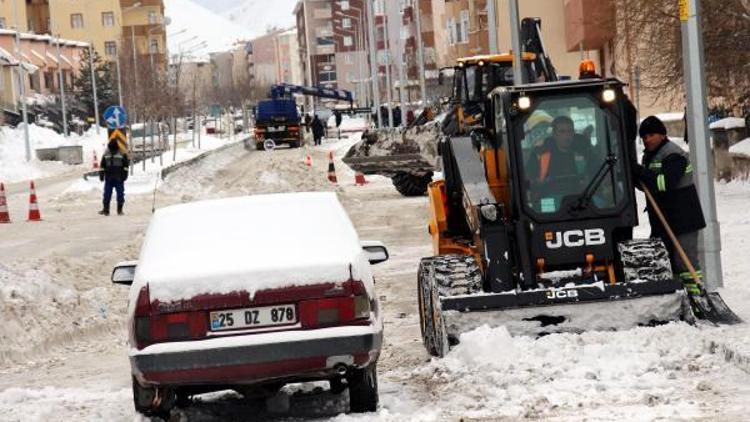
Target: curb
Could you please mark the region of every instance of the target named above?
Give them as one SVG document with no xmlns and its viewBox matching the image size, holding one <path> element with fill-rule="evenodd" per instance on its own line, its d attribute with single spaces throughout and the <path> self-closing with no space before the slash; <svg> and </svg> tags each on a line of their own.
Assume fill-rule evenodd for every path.
<svg viewBox="0 0 750 422">
<path fill-rule="evenodd" d="M 162 169 L 161 174 L 161 179 L 163 180 L 170 174 L 180 169 L 194 164 L 206 158 L 211 155 L 242 144 L 249 138 L 245 138 L 222 146 L 206 152 L 200 154 L 190 159 L 186 160 L 182 162 L 176 163 Z"/>
</svg>

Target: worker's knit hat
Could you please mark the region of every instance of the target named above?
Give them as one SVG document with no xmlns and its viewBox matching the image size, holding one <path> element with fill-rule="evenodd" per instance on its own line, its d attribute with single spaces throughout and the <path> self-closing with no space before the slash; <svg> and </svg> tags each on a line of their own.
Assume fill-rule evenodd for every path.
<svg viewBox="0 0 750 422">
<path fill-rule="evenodd" d="M 639 134 L 642 139 L 647 135 L 652 134 L 656 134 L 667 135 L 667 130 L 665 126 L 662 121 L 658 118 L 654 116 L 650 116 L 645 119 L 642 122 L 639 129 Z"/>
</svg>

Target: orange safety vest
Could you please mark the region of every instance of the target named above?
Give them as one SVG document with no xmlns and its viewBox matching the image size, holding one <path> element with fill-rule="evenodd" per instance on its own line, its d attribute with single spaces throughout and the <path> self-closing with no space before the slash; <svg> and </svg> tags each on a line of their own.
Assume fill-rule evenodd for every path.
<svg viewBox="0 0 750 422">
<path fill-rule="evenodd" d="M 549 150 L 542 153 L 539 157 L 539 181 L 542 182 L 545 180 L 548 174 L 551 158 L 551 153 Z"/>
</svg>

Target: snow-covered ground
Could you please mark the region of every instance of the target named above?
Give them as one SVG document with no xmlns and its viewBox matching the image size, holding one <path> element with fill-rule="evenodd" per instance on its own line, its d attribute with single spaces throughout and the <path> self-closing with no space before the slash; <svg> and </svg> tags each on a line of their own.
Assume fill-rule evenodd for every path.
<svg viewBox="0 0 750 422">
<path fill-rule="evenodd" d="M 384 348 L 379 363 L 381 406 L 378 412 L 364 415 L 339 415 L 345 405 L 324 396 L 285 395 L 292 403 L 290 408 L 272 403 L 273 420 L 382 421 L 509 421 L 532 419 L 564 421 L 655 420 L 745 421 L 750 391 L 750 331 L 745 325 L 719 328 L 679 323 L 615 332 L 549 335 L 538 339 L 510 336 L 505 328 L 481 327 L 460 337 L 462 342 L 443 359 L 430 359 L 421 344 L 416 298 L 416 269 L 420 257 L 431 254 L 430 239 L 425 227 L 429 212 L 426 198 L 402 198 L 384 177 L 369 177 L 366 187 L 354 186 L 353 173 L 339 161 L 356 136 L 305 149 L 281 149 L 271 152 L 245 150 L 239 145 L 216 153 L 198 165 L 178 170 L 156 189 L 157 207 L 200 199 L 275 192 L 308 191 L 335 191 L 355 224 L 361 239 L 381 239 L 389 248 L 392 259 L 373 268 L 385 318 Z M 109 271 L 117 261 L 136 258 L 151 211 L 151 195 L 134 195 L 126 207 L 126 217 L 96 217 L 99 195 L 94 192 L 67 190 L 69 183 L 51 186 L 45 222 L 0 225 L 0 318 L 0 420 L 40 421 L 53 419 L 87 421 L 141 421 L 133 412 L 129 389 L 130 377 L 123 324 L 127 290 L 108 285 Z M 750 218 L 746 212 L 750 183 L 716 184 L 723 243 L 725 287 L 721 292 L 730 306 L 746 320 L 750 320 L 750 263 L 743 252 L 750 246 Z M 232 392 L 202 396 L 187 409 L 174 411 L 173 420 L 258 420 L 270 415 Z M 326 181 L 328 151 L 335 152 L 338 186 Z M 648 234 L 645 214 L 638 235 Z M 312 157 L 312 168 L 303 163 L 308 150 Z"/>
</svg>

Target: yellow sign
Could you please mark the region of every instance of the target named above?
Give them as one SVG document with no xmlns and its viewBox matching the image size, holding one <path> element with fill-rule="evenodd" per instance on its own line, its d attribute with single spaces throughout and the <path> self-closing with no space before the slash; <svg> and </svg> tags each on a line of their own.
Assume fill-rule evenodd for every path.
<svg viewBox="0 0 750 422">
<path fill-rule="evenodd" d="M 679 0 L 679 6 L 680 20 L 683 22 L 687 22 L 687 21 L 689 17 L 689 1 L 691 0 Z"/>
<path fill-rule="evenodd" d="M 119 129 L 110 129 L 109 140 L 110 141 L 116 140 L 120 151 L 127 153 L 128 150 L 127 145 L 127 138 L 126 134 Z"/>
</svg>

